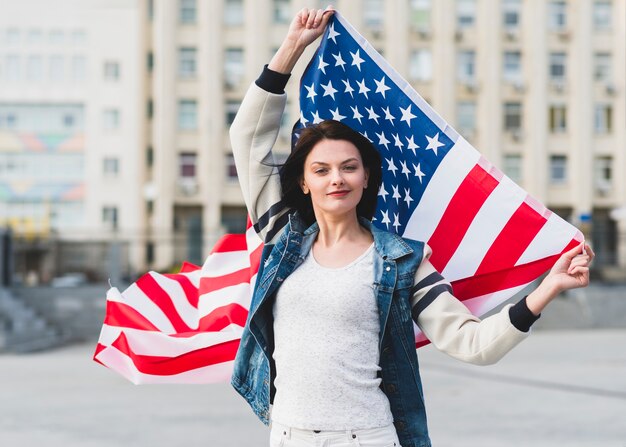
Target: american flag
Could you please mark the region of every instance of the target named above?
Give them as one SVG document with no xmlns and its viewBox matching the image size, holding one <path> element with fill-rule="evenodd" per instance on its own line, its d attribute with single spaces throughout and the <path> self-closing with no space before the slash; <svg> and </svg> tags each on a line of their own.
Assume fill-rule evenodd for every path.
<svg viewBox="0 0 626 447">
<path fill-rule="evenodd" d="M 407 237 L 427 242 L 433 250 L 431 262 L 452 284 L 454 293 L 474 314 L 481 316 L 514 295 L 552 266 L 560 254 L 580 243 L 582 235 L 578 230 L 547 209 L 487 161 L 444 120 L 425 101 L 339 13 L 335 12 L 315 54 L 301 79 L 300 98 L 301 115 L 295 129 L 327 119 L 342 121 L 371 140 L 381 154 L 384 174 L 373 224 Z M 253 230 L 249 229 L 246 235 L 228 235 L 214 250 L 202 268 L 188 266 L 178 275 L 164 275 L 151 271 L 122 293 L 112 287 L 107 296 L 107 314 L 94 359 L 118 372 L 135 383 L 205 383 L 227 380 L 245 321 L 262 245 Z M 427 342 L 416 326 L 416 343 L 419 347 Z"/>
</svg>

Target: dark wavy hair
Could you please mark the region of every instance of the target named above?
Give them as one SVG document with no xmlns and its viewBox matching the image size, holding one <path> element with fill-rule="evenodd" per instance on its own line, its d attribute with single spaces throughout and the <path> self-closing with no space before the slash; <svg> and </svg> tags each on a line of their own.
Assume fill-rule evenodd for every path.
<svg viewBox="0 0 626 447">
<path fill-rule="evenodd" d="M 317 124 L 308 126 L 300 130 L 300 135 L 287 159 L 280 169 L 280 177 L 283 203 L 288 207 L 296 210 L 309 226 L 315 219 L 310 195 L 304 194 L 301 188 L 301 182 L 304 175 L 304 165 L 307 157 L 315 145 L 323 140 L 342 140 L 350 142 L 358 149 L 365 168 L 369 173 L 368 186 L 364 191 L 356 210 L 358 216 L 371 220 L 375 212 L 378 192 L 382 181 L 382 162 L 379 153 L 368 139 L 348 126 L 338 121 L 332 120 L 327 120 Z"/>
</svg>

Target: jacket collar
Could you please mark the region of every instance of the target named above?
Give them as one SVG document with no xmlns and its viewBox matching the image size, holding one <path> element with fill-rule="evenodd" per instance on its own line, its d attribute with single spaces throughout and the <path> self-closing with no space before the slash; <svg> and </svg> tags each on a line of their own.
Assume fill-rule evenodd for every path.
<svg viewBox="0 0 626 447">
<path fill-rule="evenodd" d="M 374 240 L 376 250 L 383 258 L 396 259 L 400 258 L 413 252 L 413 250 L 401 237 L 394 233 L 379 229 L 368 220 L 359 216 L 359 223 L 371 232 Z M 306 237 L 319 233 L 319 227 L 316 221 L 307 228 L 305 223 L 299 215 L 297 211 L 289 215 L 288 231 L 292 232 L 299 233 Z"/>
</svg>

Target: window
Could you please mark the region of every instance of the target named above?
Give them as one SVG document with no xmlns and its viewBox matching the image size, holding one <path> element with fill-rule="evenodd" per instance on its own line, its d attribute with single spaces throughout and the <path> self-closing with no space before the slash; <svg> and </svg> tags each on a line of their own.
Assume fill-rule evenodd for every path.
<svg viewBox="0 0 626 447">
<path fill-rule="evenodd" d="M 15 114 L 11 113 L 0 113 L 0 129 L 15 129 L 17 126 L 17 118 Z"/>
<path fill-rule="evenodd" d="M 86 61 L 84 56 L 73 56 L 71 63 L 71 77 L 72 81 L 77 82 L 81 82 L 85 80 L 86 76 Z"/>
<path fill-rule="evenodd" d="M 595 187 L 598 192 L 606 194 L 612 189 L 613 167 L 612 169 L 613 161 L 612 156 L 599 156 L 595 158 L 594 167 L 594 171 Z"/>
<path fill-rule="evenodd" d="M 12 28 L 11 29 L 7 29 L 3 34 L 4 34 L 4 42 L 8 44 L 15 44 L 19 43 L 20 39 L 20 32 L 18 29 Z"/>
<path fill-rule="evenodd" d="M 594 53 L 594 79 L 597 81 L 610 81 L 612 76 L 611 70 L 612 66 L 611 61 L 611 57 L 610 53 Z"/>
<path fill-rule="evenodd" d="M 567 127 L 567 109 L 565 105 L 558 104 L 560 105 L 551 105 L 549 110 L 550 128 L 551 133 L 562 133 L 566 131 Z"/>
<path fill-rule="evenodd" d="M 118 109 L 110 108 L 112 109 L 107 109 L 103 111 L 103 130 L 115 130 L 119 128 L 120 124 L 120 114 Z"/>
<path fill-rule="evenodd" d="M 240 101 L 235 101 L 229 100 L 227 102 L 225 110 L 226 114 L 226 123 L 229 127 L 231 125 L 236 115 L 240 105 Z"/>
<path fill-rule="evenodd" d="M 71 35 L 71 39 L 73 44 L 78 45 L 83 44 L 85 43 L 87 39 L 86 32 L 83 30 L 74 30 Z"/>
<path fill-rule="evenodd" d="M 197 170 L 197 154 L 189 152 L 179 153 L 179 178 L 195 178 Z"/>
<path fill-rule="evenodd" d="M 230 154 L 226 154 L 225 158 L 226 174 L 226 178 L 228 181 L 237 182 L 238 180 L 238 176 L 235 163 L 234 157 L 232 153 Z"/>
<path fill-rule="evenodd" d="M 180 100 L 178 106 L 178 123 L 179 129 L 184 130 L 193 130 L 197 128 L 197 102 L 194 100 Z"/>
<path fill-rule="evenodd" d="M 154 66 L 154 53 L 151 51 L 149 51 L 146 55 L 146 65 L 148 73 L 152 73 Z"/>
<path fill-rule="evenodd" d="M 179 12 L 180 22 L 189 24 L 196 22 L 196 0 L 179 0 Z"/>
<path fill-rule="evenodd" d="M 566 182 L 567 178 L 567 157 L 564 155 L 551 155 L 549 163 L 549 174 L 550 182 L 554 184 L 561 184 Z"/>
<path fill-rule="evenodd" d="M 611 132 L 612 128 L 612 108 L 610 104 L 596 104 L 594 110 L 594 129 L 597 134 L 606 134 Z"/>
<path fill-rule="evenodd" d="M 291 17 L 290 0 L 273 0 L 273 19 L 274 23 L 281 24 L 286 24 L 290 23 Z"/>
<path fill-rule="evenodd" d="M 65 36 L 62 30 L 51 30 L 48 35 L 48 39 L 51 44 L 60 44 L 64 43 Z"/>
<path fill-rule="evenodd" d="M 4 76 L 6 80 L 11 81 L 18 81 L 20 78 L 20 59 L 18 55 L 5 55 L 5 71 Z"/>
<path fill-rule="evenodd" d="M 154 112 L 154 103 L 153 99 L 149 98 L 146 103 L 146 115 L 148 119 L 149 119 L 153 118 Z"/>
<path fill-rule="evenodd" d="M 458 56 L 458 70 L 457 74 L 460 81 L 465 82 L 474 80 L 475 76 L 475 52 L 471 50 L 465 50 L 463 51 L 459 51 Z"/>
<path fill-rule="evenodd" d="M 612 14 L 610 1 L 604 1 L 596 0 L 593 5 L 593 21 L 594 29 L 599 31 L 604 30 L 609 30 L 611 27 L 611 18 Z"/>
<path fill-rule="evenodd" d="M 145 254 L 146 264 L 151 265 L 155 260 L 155 246 L 154 242 L 146 242 L 145 250 Z"/>
<path fill-rule="evenodd" d="M 102 209 L 102 223 L 110 229 L 115 230 L 118 228 L 118 211 L 117 207 L 113 206 L 104 206 Z"/>
<path fill-rule="evenodd" d="M 109 177 L 117 177 L 119 170 L 119 162 L 118 158 L 112 157 L 105 157 L 103 160 L 103 172 L 104 176 Z"/>
<path fill-rule="evenodd" d="M 521 183 L 523 178 L 522 175 L 522 156 L 519 154 L 504 154 L 503 164 L 504 174 L 508 176 L 512 180 L 516 183 Z"/>
<path fill-rule="evenodd" d="M 521 79 L 521 51 L 505 51 L 503 59 L 503 77 L 506 81 L 513 82 L 519 82 Z"/>
<path fill-rule="evenodd" d="M 42 42 L 43 38 L 42 31 L 38 29 L 31 29 L 28 34 L 27 41 L 28 43 L 33 44 L 38 44 Z"/>
<path fill-rule="evenodd" d="M 225 86 L 229 88 L 236 88 L 241 84 L 244 73 L 244 53 L 242 48 L 230 48 L 225 50 L 224 79 Z"/>
<path fill-rule="evenodd" d="M 148 167 L 152 167 L 154 163 L 154 151 L 152 146 L 148 146 L 146 149 L 146 166 Z"/>
<path fill-rule="evenodd" d="M 383 25 L 384 15 L 384 2 L 381 0 L 364 0 L 362 9 L 363 11 L 363 15 L 364 23 L 366 27 L 370 27 L 376 29 L 381 29 Z"/>
<path fill-rule="evenodd" d="M 179 76 L 182 78 L 191 78 L 196 76 L 196 60 L 197 52 L 196 48 L 190 47 L 183 47 L 179 49 Z"/>
<path fill-rule="evenodd" d="M 110 81 L 114 82 L 119 80 L 120 74 L 120 70 L 119 63 L 115 61 L 105 61 L 104 66 L 104 78 L 106 81 Z"/>
<path fill-rule="evenodd" d="M 49 80 L 59 82 L 63 80 L 64 76 L 64 64 L 63 57 L 59 55 L 54 55 L 49 58 Z"/>
<path fill-rule="evenodd" d="M 154 4 L 154 0 L 148 0 L 147 3 L 147 17 L 150 22 L 152 22 L 154 18 L 154 10 L 155 12 Z"/>
<path fill-rule="evenodd" d="M 432 79 L 432 73 L 433 69 L 432 64 L 432 53 L 430 49 L 421 49 L 412 51 L 409 64 L 409 75 L 411 80 L 420 82 L 429 81 Z"/>
<path fill-rule="evenodd" d="M 75 127 L 76 123 L 76 119 L 74 115 L 70 113 L 66 113 L 68 114 L 63 115 L 62 119 L 63 123 L 63 127 L 66 129 L 71 130 Z"/>
<path fill-rule="evenodd" d="M 466 134 L 473 132 L 476 127 L 476 103 L 473 101 L 460 101 L 457 105 L 457 123 L 460 133 L 468 136 L 470 136 Z"/>
<path fill-rule="evenodd" d="M 503 0 L 502 5 L 502 15 L 503 24 L 504 28 L 509 29 L 515 29 L 519 28 L 520 22 L 521 0 Z"/>
<path fill-rule="evenodd" d="M 224 21 L 226 25 L 231 26 L 237 26 L 243 24 L 244 14 L 244 9 L 243 0 L 225 0 L 224 7 Z"/>
<path fill-rule="evenodd" d="M 566 27 L 567 23 L 567 5 L 565 1 L 550 1 L 548 5 L 548 25 L 550 29 L 555 31 L 562 30 Z"/>
<path fill-rule="evenodd" d="M 472 27 L 475 23 L 476 9 L 476 0 L 457 0 L 456 4 L 457 22 L 457 27 L 461 29 L 466 28 Z"/>
<path fill-rule="evenodd" d="M 521 129 L 522 125 L 522 103 L 517 102 L 504 103 L 504 129 L 507 131 L 517 131 Z"/>
<path fill-rule="evenodd" d="M 562 52 L 554 52 L 549 54 L 549 74 L 550 78 L 554 81 L 563 81 L 565 77 L 566 71 L 566 53 Z"/>
<path fill-rule="evenodd" d="M 426 31 L 431 29 L 430 20 L 431 22 L 431 0 L 410 0 L 410 19 L 413 26 L 418 30 L 422 30 Z"/>
<path fill-rule="evenodd" d="M 37 55 L 32 55 L 34 56 L 29 56 L 27 63 L 26 72 L 26 79 L 30 81 L 41 81 L 43 78 L 43 64 L 42 57 Z"/>
</svg>

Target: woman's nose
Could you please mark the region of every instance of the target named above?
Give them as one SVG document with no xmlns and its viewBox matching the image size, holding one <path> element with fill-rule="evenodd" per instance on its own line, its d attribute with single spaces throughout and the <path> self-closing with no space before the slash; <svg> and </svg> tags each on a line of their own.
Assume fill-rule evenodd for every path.
<svg viewBox="0 0 626 447">
<path fill-rule="evenodd" d="M 344 182 L 343 178 L 340 172 L 338 171 L 333 171 L 332 183 L 335 184 L 343 184 Z"/>
</svg>

